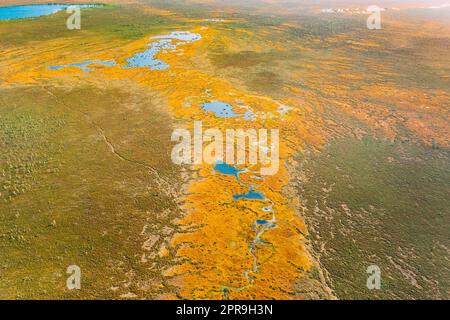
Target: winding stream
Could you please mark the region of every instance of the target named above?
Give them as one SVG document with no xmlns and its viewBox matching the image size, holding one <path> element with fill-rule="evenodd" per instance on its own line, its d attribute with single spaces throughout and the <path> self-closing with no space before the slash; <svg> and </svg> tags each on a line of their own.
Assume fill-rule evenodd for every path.
<svg viewBox="0 0 450 320">
<path fill-rule="evenodd" d="M 242 199 L 265 201 L 270 201 L 271 204 L 260 209 L 265 213 L 272 213 L 272 219 L 268 220 L 258 219 L 254 221 L 252 228 L 256 235 L 249 245 L 249 250 L 250 254 L 253 258 L 253 267 L 244 271 L 243 275 L 248 280 L 249 284 L 241 287 L 223 286 L 221 290 L 224 298 L 228 298 L 230 290 L 240 291 L 246 289 L 254 283 L 254 278 L 252 278 L 251 273 L 257 273 L 259 270 L 259 262 L 256 254 L 257 250 L 257 245 L 272 245 L 272 244 L 261 239 L 262 235 L 269 230 L 276 227 L 276 216 L 275 211 L 273 208 L 274 204 L 271 200 L 266 198 L 262 192 L 254 190 L 258 187 L 253 185 L 248 185 L 239 178 L 239 173 L 249 172 L 248 169 L 240 169 L 222 162 L 217 162 L 214 168 L 214 172 L 218 172 L 225 175 L 233 175 L 239 183 L 249 188 L 248 192 L 244 194 L 236 194 L 232 196 L 235 201 Z"/>
</svg>

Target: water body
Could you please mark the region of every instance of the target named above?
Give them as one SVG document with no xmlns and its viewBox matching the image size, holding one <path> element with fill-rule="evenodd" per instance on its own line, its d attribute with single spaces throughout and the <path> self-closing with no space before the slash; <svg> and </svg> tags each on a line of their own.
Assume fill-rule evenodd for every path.
<svg viewBox="0 0 450 320">
<path fill-rule="evenodd" d="M 152 37 L 152 39 L 165 39 L 178 40 L 184 42 L 194 42 L 199 40 L 203 37 L 199 34 L 188 32 L 182 31 L 184 32 L 173 32 L 167 35 L 160 35 Z"/>
<path fill-rule="evenodd" d="M 255 225 L 256 223 L 256 229 L 256 236 L 253 242 L 254 244 L 259 243 L 263 243 L 267 244 L 269 243 L 260 239 L 261 235 L 265 233 L 268 230 L 276 227 L 276 224 L 271 220 L 256 220 Z M 258 229 L 257 225 L 258 226 L 262 226 L 262 230 L 261 228 L 258 230 Z"/>
<path fill-rule="evenodd" d="M 213 101 L 201 104 L 203 110 L 208 112 L 212 112 L 216 115 L 215 116 L 220 118 L 224 118 L 243 117 L 244 120 L 254 120 L 255 116 L 253 112 L 252 111 L 248 111 L 243 114 L 235 113 L 233 110 L 233 106 L 227 103 L 220 101 L 214 100 L 216 101 Z"/>
<path fill-rule="evenodd" d="M 216 117 L 225 118 L 237 117 L 241 116 L 241 115 L 234 112 L 233 110 L 233 106 L 227 103 L 219 101 L 214 101 L 206 103 L 205 103 L 201 105 L 203 109 L 204 110 L 208 112 L 214 112 Z"/>
<path fill-rule="evenodd" d="M 255 119 L 255 115 L 252 111 L 249 111 L 245 112 L 244 116 L 244 120 L 253 120 Z"/>
<path fill-rule="evenodd" d="M 157 40 L 159 40 L 149 44 L 150 48 L 142 52 L 138 53 L 127 59 L 127 65 L 123 66 L 124 68 L 141 67 L 147 67 L 153 70 L 167 70 L 170 66 L 162 60 L 156 59 L 156 55 L 163 50 L 175 50 L 179 44 L 184 43 L 197 41 L 201 39 L 201 35 L 195 33 L 185 32 L 173 32 L 167 35 L 160 35 L 151 38 Z M 94 60 L 90 60 L 82 62 L 77 62 L 64 65 L 54 66 L 49 67 L 50 70 L 57 70 L 68 67 L 79 67 L 85 72 L 90 72 L 89 64 L 98 64 L 109 67 L 118 65 L 114 60 L 110 61 Z M 69 6 L 61 5 L 61 7 L 65 8 Z M 96 6 L 94 5 L 85 5 L 88 6 Z"/>
<path fill-rule="evenodd" d="M 89 72 L 92 70 L 88 67 L 92 64 L 96 64 L 110 67 L 113 66 L 117 65 L 115 61 L 113 60 L 108 61 L 98 60 L 86 60 L 88 61 L 81 62 L 77 62 L 64 65 L 55 66 L 51 66 L 47 68 L 50 70 L 57 70 L 69 67 L 77 67 L 81 68 L 84 72 Z"/>
<path fill-rule="evenodd" d="M 150 47 L 150 48 L 142 52 L 140 52 L 127 59 L 127 64 L 123 68 L 143 67 L 147 67 L 152 70 L 166 70 L 171 66 L 165 62 L 161 60 L 156 58 L 157 54 L 165 50 L 175 50 L 178 45 L 190 42 L 194 42 L 201 39 L 201 35 L 199 34 L 188 32 L 173 32 L 167 35 L 160 35 L 152 37 L 151 39 L 158 40 L 147 45 Z"/>
<path fill-rule="evenodd" d="M 254 222 L 253 229 L 255 233 L 255 237 L 249 244 L 248 249 L 253 261 L 253 266 L 249 269 L 245 270 L 243 274 L 244 278 L 248 280 L 248 284 L 239 287 L 231 286 L 222 286 L 221 291 L 225 299 L 229 296 L 230 290 L 239 291 L 245 290 L 254 284 L 254 278 L 251 274 L 259 272 L 259 263 L 257 255 L 257 245 L 264 245 L 271 246 L 272 244 L 265 240 L 261 239 L 262 235 L 267 231 L 276 227 L 276 215 L 273 209 L 273 203 L 260 209 L 266 213 L 272 213 L 272 220 L 260 219 L 256 219 Z M 240 181 L 238 176 L 239 172 L 247 172 L 247 169 L 238 169 L 230 165 L 224 163 L 220 161 L 215 164 L 214 171 L 227 175 L 234 175 L 240 184 L 247 185 L 242 181 Z M 244 194 L 233 195 L 234 200 L 244 199 L 255 200 L 268 200 L 261 191 L 255 191 L 254 188 L 258 186 L 250 186 L 250 190 Z M 257 176 L 253 176 L 255 179 Z"/>
<path fill-rule="evenodd" d="M 247 269 L 243 274 L 244 278 L 248 280 L 248 284 L 240 287 L 224 286 L 221 287 L 221 291 L 225 299 L 229 296 L 230 290 L 242 291 L 248 288 L 254 284 L 254 278 L 250 274 L 259 272 L 259 262 L 257 256 L 257 245 L 264 245 L 271 246 L 272 244 L 265 240 L 261 239 L 262 235 L 269 230 L 277 227 L 275 223 L 276 219 L 275 214 L 273 214 L 272 220 L 257 219 L 254 224 L 253 230 L 255 231 L 255 235 L 254 239 L 250 242 L 249 247 L 249 252 L 253 259 L 253 265 L 251 269 Z M 269 207 L 272 208 L 272 206 Z"/>
<path fill-rule="evenodd" d="M 244 169 L 239 169 L 233 166 L 227 164 L 223 162 L 219 161 L 220 162 L 217 162 L 214 168 L 214 171 L 217 171 L 222 174 L 227 175 L 231 175 L 235 176 L 238 181 L 239 179 L 239 173 L 247 171 Z"/>
<path fill-rule="evenodd" d="M 254 189 L 252 187 L 247 193 L 243 194 L 239 194 L 233 195 L 233 199 L 236 200 L 242 199 L 255 200 L 266 200 L 266 199 L 263 193 L 259 191 L 254 191 Z"/>
<path fill-rule="evenodd" d="M 292 108 L 288 106 L 281 104 L 279 104 L 278 110 L 277 108 L 278 113 L 283 114 L 284 114 L 292 110 Z"/>
<path fill-rule="evenodd" d="M 37 4 L 35 5 L 20 5 L 14 6 L 0 7 L 0 20 L 13 20 L 18 19 L 38 17 L 50 15 L 66 9 L 71 6 L 77 6 L 81 8 L 85 8 L 96 7 L 100 5 L 94 4 L 86 4 L 74 5 L 66 4 L 68 5 L 60 4 Z"/>
<path fill-rule="evenodd" d="M 147 67 L 153 70 L 165 70 L 170 67 L 168 64 L 161 60 L 154 58 L 161 50 L 168 49 L 176 49 L 176 46 L 173 45 L 171 40 L 161 40 L 156 42 L 149 44 L 150 48 L 142 52 L 138 53 L 131 57 L 126 60 L 128 64 L 124 66 L 124 68 L 143 67 Z"/>
</svg>

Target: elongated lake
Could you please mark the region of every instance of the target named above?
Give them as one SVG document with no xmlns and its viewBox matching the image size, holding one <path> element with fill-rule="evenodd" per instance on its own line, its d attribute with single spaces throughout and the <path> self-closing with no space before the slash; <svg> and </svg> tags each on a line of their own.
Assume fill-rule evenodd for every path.
<svg viewBox="0 0 450 320">
<path fill-rule="evenodd" d="M 77 6 L 81 8 L 96 7 L 100 5 L 94 4 L 79 4 L 75 5 L 65 4 L 36 4 L 34 5 L 20 5 L 12 6 L 0 7 L 0 20 L 10 20 L 26 18 L 30 18 L 50 15 L 66 9 L 71 6 Z"/>
</svg>

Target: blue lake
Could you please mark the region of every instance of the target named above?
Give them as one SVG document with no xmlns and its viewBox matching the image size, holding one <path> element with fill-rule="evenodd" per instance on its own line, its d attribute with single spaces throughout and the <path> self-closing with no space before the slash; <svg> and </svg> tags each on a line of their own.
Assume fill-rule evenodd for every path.
<svg viewBox="0 0 450 320">
<path fill-rule="evenodd" d="M 72 5 L 56 4 L 37 4 L 35 5 L 20 5 L 14 6 L 0 7 L 0 20 L 12 20 L 17 19 L 37 17 L 50 15 L 66 9 Z M 95 7 L 100 6 L 93 4 L 84 4 L 80 5 L 75 5 L 81 8 Z"/>
<path fill-rule="evenodd" d="M 259 191 L 255 191 L 252 189 L 250 189 L 250 191 L 244 194 L 233 195 L 233 199 L 236 200 L 242 199 L 257 200 L 266 200 L 266 199 L 263 193 Z"/>
<path fill-rule="evenodd" d="M 235 113 L 233 110 L 233 106 L 227 103 L 220 101 L 214 100 L 216 101 L 213 101 L 201 104 L 203 110 L 208 112 L 212 112 L 214 113 L 216 117 L 225 118 L 239 117 L 243 117 L 244 120 L 253 120 L 255 116 L 253 112 L 252 111 L 248 111 L 243 114 Z"/>
<path fill-rule="evenodd" d="M 255 114 L 251 111 L 247 111 L 246 113 L 245 111 L 244 118 L 246 120 L 254 120 L 255 118 Z"/>
<path fill-rule="evenodd" d="M 197 41 L 201 39 L 201 35 L 199 34 L 183 31 L 179 32 L 173 32 L 167 35 L 160 35 L 152 37 L 152 39 L 165 39 L 178 40 L 184 42 L 193 42 Z"/>
<path fill-rule="evenodd" d="M 262 226 L 263 226 L 264 229 L 258 233 L 256 239 L 255 239 L 257 242 L 260 241 L 260 236 L 268 229 L 277 227 L 276 226 L 276 224 L 272 221 L 268 220 L 258 219 L 257 221 L 256 219 L 256 224 Z"/>
<path fill-rule="evenodd" d="M 169 65 L 163 61 L 155 58 L 155 57 L 161 50 L 166 49 L 174 49 L 177 47 L 171 44 L 171 40 L 161 40 L 154 43 L 150 44 L 150 48 L 142 52 L 138 53 L 131 57 L 126 60 L 129 63 L 123 67 L 125 68 L 140 67 L 147 67 L 153 70 L 165 70 L 169 68 Z"/>
<path fill-rule="evenodd" d="M 239 169 L 225 163 L 221 162 L 217 162 L 214 168 L 215 171 L 217 171 L 222 174 L 227 175 L 232 175 L 236 177 L 236 179 L 239 179 L 238 175 L 240 172 L 244 172 L 247 170 L 243 169 Z"/>
<path fill-rule="evenodd" d="M 72 67 L 77 67 L 81 68 L 84 72 L 88 72 L 91 70 L 88 66 L 92 64 L 96 64 L 110 67 L 116 65 L 116 62 L 113 60 L 109 61 L 97 60 L 86 60 L 88 61 L 81 62 L 77 62 L 64 65 L 55 66 L 51 66 L 47 68 L 50 70 L 58 70 L 63 68 Z"/>
<path fill-rule="evenodd" d="M 167 50 L 175 50 L 179 44 L 197 41 L 201 39 L 201 35 L 193 33 L 187 32 L 173 32 L 167 35 L 161 35 L 150 38 L 152 39 L 159 40 L 149 44 L 150 48 L 142 52 L 140 52 L 127 59 L 127 65 L 124 66 L 124 68 L 140 67 L 147 67 L 153 70 L 167 70 L 170 66 L 162 60 L 156 58 L 156 55 L 162 51 Z"/>
<path fill-rule="evenodd" d="M 165 70 L 169 68 L 169 65 L 162 60 L 156 59 L 156 55 L 160 52 L 166 50 L 175 50 L 179 44 L 201 40 L 201 35 L 195 33 L 185 32 L 173 32 L 169 34 L 156 36 L 151 38 L 157 40 L 147 45 L 150 49 L 138 53 L 127 59 L 127 64 L 122 68 L 147 67 L 153 70 Z M 64 65 L 51 66 L 47 69 L 54 70 L 70 67 L 80 67 L 84 72 L 88 72 L 91 70 L 88 65 L 97 64 L 109 67 L 118 65 L 114 60 L 109 61 L 95 60 L 89 60 L 82 62 L 77 62 Z"/>
<path fill-rule="evenodd" d="M 217 117 L 226 118 L 237 117 L 241 115 L 236 113 L 233 111 L 233 107 L 230 104 L 219 101 L 213 101 L 211 102 L 205 103 L 201 105 L 204 110 L 208 112 L 214 112 Z"/>
</svg>

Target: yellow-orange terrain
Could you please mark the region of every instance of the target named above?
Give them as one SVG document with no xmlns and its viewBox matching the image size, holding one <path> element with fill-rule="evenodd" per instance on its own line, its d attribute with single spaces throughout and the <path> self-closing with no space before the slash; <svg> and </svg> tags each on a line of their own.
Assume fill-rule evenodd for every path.
<svg viewBox="0 0 450 320">
<path fill-rule="evenodd" d="M 189 261 L 166 271 L 166 276 L 177 276 L 174 281 L 180 286 L 179 297 L 203 299 L 274 299 L 303 298 L 293 291 L 295 281 L 309 271 L 314 263 L 306 247 L 305 237 L 307 230 L 304 221 L 295 210 L 293 199 L 288 199 L 282 189 L 288 184 L 289 178 L 284 163 L 307 143 L 319 142 L 321 138 L 310 133 L 307 122 L 298 110 L 303 107 L 291 101 L 277 101 L 269 97 L 253 95 L 237 88 L 227 81 L 210 75 L 196 68 L 192 61 L 199 51 L 204 50 L 213 42 L 218 31 L 211 27 L 192 28 L 187 31 L 198 33 L 202 36 L 202 40 L 192 44 L 183 44 L 179 50 L 182 54 L 164 53 L 157 55 L 171 66 L 169 71 L 153 71 L 140 68 L 126 70 L 120 66 L 94 69 L 95 82 L 129 79 L 158 92 L 166 99 L 168 108 L 181 126 L 191 127 L 194 120 L 202 120 L 204 127 L 253 129 L 268 128 L 279 128 L 281 132 L 281 169 L 278 174 L 266 178 L 259 184 L 258 191 L 263 192 L 267 199 L 262 201 L 245 200 L 233 201 L 233 193 L 246 193 L 246 189 L 233 177 L 214 174 L 211 165 L 203 165 L 194 169 L 199 174 L 191 182 L 183 199 L 183 210 L 187 213 L 178 222 L 183 233 L 177 234 L 169 244 L 177 249 L 177 256 L 185 258 Z M 88 45 L 84 46 L 82 54 L 68 55 L 61 52 L 68 40 L 50 41 L 50 50 L 38 49 L 40 54 L 27 59 L 27 65 L 11 65 L 5 78 L 9 84 L 19 83 L 26 84 L 64 80 L 70 82 L 87 77 L 92 81 L 93 74 L 83 75 L 81 70 L 75 67 L 54 71 L 41 65 L 41 60 L 62 63 L 95 59 L 105 60 L 116 59 L 119 64 L 136 52 L 142 51 L 150 41 L 149 36 L 111 50 L 106 53 L 94 53 L 105 49 L 99 47 L 99 39 L 95 41 L 96 49 L 90 50 Z M 252 107 L 259 114 L 254 121 L 230 119 L 219 119 L 203 111 L 198 105 L 209 100 L 220 100 Z M 272 206 L 276 216 L 276 228 L 267 231 L 262 238 L 266 243 L 256 245 L 254 257 L 249 248 L 250 244 L 255 236 L 254 226 L 257 219 L 271 218 L 272 213 L 264 213 L 260 209 L 268 205 Z M 279 111 L 281 103 L 291 106 L 288 111 Z M 183 107 L 187 102 L 192 107 Z"/>
<path fill-rule="evenodd" d="M 131 5 L 132 9 L 123 7 L 97 8 L 89 12 L 86 24 L 77 34 L 59 35 L 47 39 L 1 42 L 0 89 L 6 91 L 15 88 L 38 88 L 67 107 L 63 92 L 73 87 L 134 87 L 145 104 L 145 92 L 151 93 L 151 104 L 169 114 L 172 122 L 167 131 L 183 128 L 193 131 L 195 121 L 202 121 L 203 128 L 234 129 L 280 129 L 280 169 L 275 175 L 263 176 L 259 173 L 260 165 L 237 167 L 247 170 L 237 176 L 221 174 L 210 163 L 181 167 L 182 184 L 173 185 L 158 174 L 158 166 L 148 164 L 145 155 L 122 152 L 133 138 L 116 136 L 117 146 L 109 137 L 115 133 L 113 127 L 103 126 L 100 114 L 95 114 L 95 104 L 83 109 L 80 114 L 97 130 L 90 133 L 103 148 L 100 154 L 113 153 L 113 160 L 138 164 L 144 172 L 151 171 L 158 183 L 177 204 L 178 210 L 170 220 L 172 231 L 137 239 L 142 251 L 133 253 L 133 261 L 145 270 L 153 270 L 165 280 L 146 279 L 134 292 L 132 283 L 138 268 L 127 271 L 127 285 L 111 285 L 110 291 L 127 290 L 120 298 L 145 297 L 145 287 L 159 287 L 151 293 L 151 298 L 174 299 L 280 299 L 336 298 L 331 274 L 320 264 L 320 255 L 327 255 L 325 245 L 311 239 L 304 212 L 313 201 L 306 202 L 295 189 L 294 181 L 309 181 L 299 177 L 299 155 L 322 151 L 333 138 L 348 136 L 358 140 L 370 133 L 389 141 L 412 139 L 422 145 L 444 149 L 449 148 L 448 91 L 440 83 L 429 89 L 401 86 L 395 81 L 405 81 L 394 62 L 374 62 L 366 53 L 381 47 L 393 40 L 381 33 L 355 39 L 345 34 L 330 35 L 325 38 L 305 37 L 301 43 L 290 36 L 284 41 L 276 41 L 273 37 L 303 30 L 302 24 L 294 21 L 273 23 L 266 28 L 247 26 L 244 17 L 231 17 L 218 21 L 206 21 L 200 17 L 185 17 L 173 9 Z M 149 48 L 154 36 L 167 35 L 175 31 L 182 31 L 200 35 L 201 39 L 192 42 L 175 40 L 176 48 L 163 50 L 154 56 L 170 66 L 165 70 L 152 70 L 147 67 L 124 68 L 129 58 Z M 112 17 L 122 10 L 139 10 L 140 15 L 168 20 L 156 27 L 129 31 L 119 22 L 117 27 L 96 25 L 96 11 L 106 10 Z M 201 104 L 211 101 L 221 101 L 231 104 L 235 113 L 243 114 L 251 109 L 254 116 L 251 120 L 240 117 L 221 118 L 202 109 Z M 90 60 L 115 61 L 117 65 L 109 66 L 92 63 L 89 73 L 68 64 Z M 251 186 L 264 197 L 260 199 L 232 198 L 249 192 Z M 267 89 L 277 76 L 272 75 L 277 65 L 280 69 L 281 88 Z M 153 145 L 141 144 L 150 150 L 160 145 L 173 145 L 168 134 Z M 134 129 L 127 113 L 123 113 L 123 133 Z M 410 30 L 402 24 L 398 36 L 408 42 Z M 115 98 L 115 90 L 110 90 L 111 112 L 117 112 L 113 103 L 127 98 Z M 323 198 L 334 187 L 332 183 L 322 188 L 316 198 Z M 158 156 L 162 163 L 172 161 L 167 150 Z M 152 229 L 152 215 L 141 231 L 145 237 L 148 229 Z M 152 133 L 152 128 L 143 126 L 135 135 Z M 248 80 L 252 74 L 260 74 L 262 83 Z M 216 53 L 220 45 L 232 59 Z M 424 32 L 426 38 L 436 26 L 430 24 Z M 34 23 L 57 23 L 57 15 L 47 21 Z M 123 181 L 110 184 L 123 184 L 125 190 L 132 188 Z M 272 228 L 256 221 L 272 221 Z M 122 212 L 124 219 L 135 210 Z M 129 112 L 135 107 L 123 103 Z M 136 117 L 147 118 L 145 111 Z M 440 77 L 448 85 L 448 76 Z M 54 70 L 51 66 L 67 66 Z M 31 30 L 24 26 L 25 35 Z M 433 61 L 425 61 L 430 67 Z"/>
</svg>

